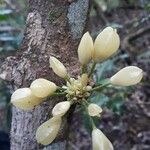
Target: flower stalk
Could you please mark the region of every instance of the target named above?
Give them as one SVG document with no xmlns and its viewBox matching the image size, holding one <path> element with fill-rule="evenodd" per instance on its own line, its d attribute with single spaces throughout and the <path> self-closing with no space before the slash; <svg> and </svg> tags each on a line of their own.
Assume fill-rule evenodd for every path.
<svg viewBox="0 0 150 150">
<path fill-rule="evenodd" d="M 94 124 L 93 118 L 89 115 L 88 110 L 88 103 L 85 99 L 83 102 L 83 104 L 85 111 L 89 118 L 91 126 L 92 126 L 92 129 L 95 129 L 96 127 L 95 122 Z"/>
<path fill-rule="evenodd" d="M 87 72 L 87 66 L 86 65 L 82 65 L 81 70 L 82 75 L 83 74 Z"/>
<path fill-rule="evenodd" d="M 89 92 L 98 91 L 99 91 L 105 88 L 106 87 L 107 87 L 112 84 L 110 82 L 108 79 L 107 82 L 103 83 L 105 84 L 99 85 L 98 85 L 89 90 Z"/>
<path fill-rule="evenodd" d="M 91 77 L 94 72 L 96 66 L 96 62 L 93 62 L 91 69 L 88 75 L 89 79 Z"/>
<path fill-rule="evenodd" d="M 52 96 L 65 96 L 67 94 L 64 92 L 55 92 L 55 94 L 54 92 Z"/>
</svg>

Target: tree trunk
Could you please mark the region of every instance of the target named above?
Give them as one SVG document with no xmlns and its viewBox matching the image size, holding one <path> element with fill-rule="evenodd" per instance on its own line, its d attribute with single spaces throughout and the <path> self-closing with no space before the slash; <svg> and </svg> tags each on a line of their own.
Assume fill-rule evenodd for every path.
<svg viewBox="0 0 150 150">
<path fill-rule="evenodd" d="M 9 81 L 13 90 L 22 87 L 29 87 L 31 82 L 35 79 L 41 77 L 48 79 L 54 82 L 58 85 L 62 84 L 63 80 L 56 76 L 49 67 L 49 56 L 51 55 L 56 57 L 65 64 L 69 72 L 73 75 L 79 72 L 77 60 L 77 46 L 85 28 L 88 14 L 89 4 L 89 0 L 29 0 L 29 12 L 26 21 L 26 27 L 23 40 L 22 45 L 20 49 L 15 56 L 8 57 L 3 64 L 0 70 L 0 77 L 7 81 Z M 54 105 L 59 101 L 64 100 L 58 97 L 56 98 L 49 98 L 49 101 L 42 104 L 31 111 L 26 112 L 13 107 L 12 112 L 11 140 L 11 150 L 33 150 L 37 149 L 50 150 L 62 150 L 66 149 L 67 139 L 67 119 L 64 118 L 62 128 L 57 139 L 50 145 L 44 148 L 43 146 L 37 144 L 35 137 L 35 133 L 37 128 L 44 122 L 51 117 L 51 110 Z"/>
</svg>

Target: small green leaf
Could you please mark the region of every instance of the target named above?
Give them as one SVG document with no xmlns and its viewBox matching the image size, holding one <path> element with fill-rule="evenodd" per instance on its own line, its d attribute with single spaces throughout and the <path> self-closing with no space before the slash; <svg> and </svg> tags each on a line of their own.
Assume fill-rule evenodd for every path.
<svg viewBox="0 0 150 150">
<path fill-rule="evenodd" d="M 108 97 L 105 95 L 101 93 L 97 92 L 94 93 L 94 94 L 90 99 L 91 102 L 103 107 L 106 106 L 108 101 L 109 101 L 109 97 Z"/>
<path fill-rule="evenodd" d="M 91 133 L 93 128 L 92 127 L 92 126 L 89 116 L 84 110 L 84 108 L 82 112 L 83 112 L 82 118 L 83 116 L 83 124 L 85 128 L 88 132 L 90 135 Z M 100 122 L 100 118 L 98 117 L 92 117 L 93 120 L 96 126 L 98 126 L 99 122 Z"/>
<path fill-rule="evenodd" d="M 88 132 L 89 133 L 91 133 L 92 129 L 92 125 L 90 124 L 90 120 L 88 115 L 84 110 L 83 112 L 83 116 L 82 114 L 83 120 L 83 122 L 84 126 Z"/>
<path fill-rule="evenodd" d="M 107 107 L 117 114 L 120 115 L 121 115 L 123 111 L 123 106 L 125 97 L 122 93 L 122 96 L 121 94 L 117 94 L 111 98 L 107 104 Z"/>
<path fill-rule="evenodd" d="M 104 78 L 104 74 L 108 71 L 111 71 L 114 67 L 114 61 L 111 59 L 108 60 L 101 64 L 98 64 L 96 68 L 97 70 L 96 74 L 97 72 L 97 82 L 98 82 Z"/>
</svg>

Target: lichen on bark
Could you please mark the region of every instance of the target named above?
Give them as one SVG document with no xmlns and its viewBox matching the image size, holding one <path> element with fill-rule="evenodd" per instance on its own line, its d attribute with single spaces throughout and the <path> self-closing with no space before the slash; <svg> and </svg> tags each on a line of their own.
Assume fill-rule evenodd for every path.
<svg viewBox="0 0 150 150">
<path fill-rule="evenodd" d="M 84 29 L 86 22 L 87 18 L 85 16 L 87 15 L 89 6 L 89 0 L 78 0 L 70 4 L 69 8 L 68 9 L 68 13 L 67 15 L 70 27 L 70 29 L 74 39 L 76 39 L 80 38 Z"/>
</svg>

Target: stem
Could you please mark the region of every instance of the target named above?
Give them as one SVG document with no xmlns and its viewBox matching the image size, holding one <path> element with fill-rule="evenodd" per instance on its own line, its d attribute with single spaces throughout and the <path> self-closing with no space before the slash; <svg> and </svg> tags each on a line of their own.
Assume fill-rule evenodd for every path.
<svg viewBox="0 0 150 150">
<path fill-rule="evenodd" d="M 96 127 L 96 126 L 91 116 L 88 115 L 93 129 L 97 128 Z"/>
<path fill-rule="evenodd" d="M 92 65 L 90 72 L 88 75 L 89 79 L 90 78 L 94 71 L 96 64 L 96 63 L 95 61 Z"/>
<path fill-rule="evenodd" d="M 59 91 L 63 90 L 64 92 L 65 89 L 61 87 L 57 86 L 57 90 Z"/>
<path fill-rule="evenodd" d="M 110 84 L 109 80 L 108 82 L 102 85 L 97 86 L 88 91 L 89 92 L 98 91 L 96 90 L 101 90 L 103 88 L 109 86 L 107 85 L 111 85 Z"/>
<path fill-rule="evenodd" d="M 60 93 L 54 92 L 56 93 L 52 93 L 54 94 L 50 96 L 61 96 L 66 95 L 66 92 L 62 92 Z"/>
<path fill-rule="evenodd" d="M 82 74 L 86 73 L 87 71 L 86 65 L 83 65 L 82 68 Z"/>
<path fill-rule="evenodd" d="M 71 83 L 70 80 L 70 78 L 68 74 L 65 79 L 67 81 L 70 83 Z"/>
<path fill-rule="evenodd" d="M 88 102 L 85 100 L 84 99 L 83 105 L 85 108 L 86 113 L 87 113 L 91 124 L 93 129 L 96 128 L 95 124 L 92 118 L 88 113 L 88 107 L 87 109 Z"/>
</svg>

